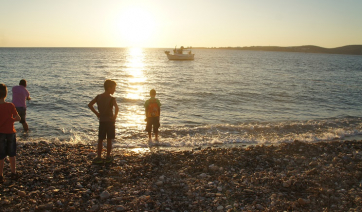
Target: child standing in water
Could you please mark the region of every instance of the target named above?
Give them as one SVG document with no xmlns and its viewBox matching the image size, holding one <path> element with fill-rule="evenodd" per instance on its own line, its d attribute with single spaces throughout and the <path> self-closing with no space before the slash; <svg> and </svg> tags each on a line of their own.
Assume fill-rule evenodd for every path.
<svg viewBox="0 0 362 212">
<path fill-rule="evenodd" d="M 4 183 L 5 179 L 3 175 L 4 159 L 9 156 L 11 172 L 11 179 L 15 180 L 19 177 L 16 171 L 16 131 L 14 127 L 14 121 L 20 121 L 20 117 L 14 105 L 5 101 L 7 94 L 7 88 L 5 84 L 0 84 L 0 184 Z"/>
<path fill-rule="evenodd" d="M 155 141 L 158 142 L 158 129 L 160 126 L 160 120 L 159 122 L 160 116 L 160 108 L 161 104 L 159 100 L 155 98 L 156 94 L 156 92 L 153 88 L 150 92 L 150 96 L 151 98 L 146 101 L 144 105 L 145 109 L 146 121 L 147 121 L 146 130 L 148 133 L 149 138 L 149 142 L 152 142 L 152 133 L 151 135 L 152 128 L 155 135 Z"/>
<path fill-rule="evenodd" d="M 26 104 L 26 100 L 31 100 L 30 95 L 27 89 L 26 90 L 27 85 L 27 81 L 24 79 L 23 79 L 19 82 L 19 86 L 14 86 L 12 89 L 12 94 L 13 92 L 12 98 L 12 102 L 15 106 L 19 115 L 21 118 L 20 122 L 23 126 L 24 131 L 27 132 L 29 129 L 28 125 L 26 121 L 26 108 L 27 108 Z"/>
<path fill-rule="evenodd" d="M 113 160 L 113 157 L 110 155 L 112 147 L 112 140 L 115 139 L 115 123 L 118 113 L 119 109 L 115 98 L 110 95 L 113 95 L 116 89 L 116 82 L 111 80 L 106 80 L 104 83 L 105 92 L 96 96 L 88 105 L 92 112 L 98 117 L 99 121 L 98 147 L 97 152 L 97 158 L 93 159 L 93 163 L 103 163 L 101 156 L 103 144 L 103 140 L 107 138 L 107 154 L 105 162 L 110 164 Z M 96 102 L 99 110 L 98 111 L 93 107 Z M 113 114 L 113 108 L 115 108 L 115 112 Z"/>
</svg>

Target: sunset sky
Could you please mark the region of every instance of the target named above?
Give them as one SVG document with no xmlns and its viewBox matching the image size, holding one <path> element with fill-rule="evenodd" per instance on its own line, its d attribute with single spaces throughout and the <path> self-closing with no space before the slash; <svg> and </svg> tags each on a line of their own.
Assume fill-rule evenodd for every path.
<svg viewBox="0 0 362 212">
<path fill-rule="evenodd" d="M 199 47 L 254 46 L 285 46 L 316 45 L 329 48 L 355 44 L 362 44 L 362 0 L 356 0 L 240 0 L 184 0 L 180 1 L 170 0 L 64 0 L 60 1 L 42 0 L 0 0 L 0 47 L 168 47 L 179 45 Z"/>
</svg>

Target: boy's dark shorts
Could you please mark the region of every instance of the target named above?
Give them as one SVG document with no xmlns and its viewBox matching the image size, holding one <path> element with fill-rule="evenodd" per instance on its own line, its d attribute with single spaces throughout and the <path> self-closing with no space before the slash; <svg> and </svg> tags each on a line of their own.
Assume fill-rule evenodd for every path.
<svg viewBox="0 0 362 212">
<path fill-rule="evenodd" d="M 10 134 L 0 133 L 0 160 L 4 159 L 7 156 L 12 157 L 16 156 L 16 134 L 14 133 Z"/>
<path fill-rule="evenodd" d="M 108 139 L 115 139 L 115 122 L 109 121 L 111 122 L 106 121 L 104 122 L 99 122 L 99 132 L 98 136 L 99 140 Z"/>
<path fill-rule="evenodd" d="M 22 119 L 18 122 L 22 123 L 25 123 L 26 121 L 26 108 L 22 107 L 16 107 L 16 109 L 18 113 L 21 118 Z"/>
<path fill-rule="evenodd" d="M 159 117 L 149 117 L 147 118 L 147 122 L 146 129 L 144 129 L 148 132 L 151 132 L 152 128 L 153 125 L 153 131 L 154 133 L 158 133 L 158 129 L 160 126 Z"/>
</svg>

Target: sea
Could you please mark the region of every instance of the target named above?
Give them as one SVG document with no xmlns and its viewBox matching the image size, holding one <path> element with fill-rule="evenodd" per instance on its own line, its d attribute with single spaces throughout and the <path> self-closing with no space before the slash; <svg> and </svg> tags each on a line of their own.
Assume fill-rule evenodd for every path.
<svg viewBox="0 0 362 212">
<path fill-rule="evenodd" d="M 116 123 L 116 138 L 113 145 L 118 148 L 147 148 L 149 144 L 145 124 L 144 102 L 149 98 L 149 91 L 154 88 L 161 103 L 160 146 L 178 148 L 223 145 L 278 144 L 297 140 L 307 142 L 326 142 L 334 140 L 347 140 L 362 139 L 362 56 L 287 52 L 250 51 L 226 49 L 191 49 L 195 55 L 194 61 L 172 61 L 167 59 L 164 51 L 173 49 L 153 48 L 0 48 L 0 82 L 10 87 L 6 101 L 12 102 L 12 87 L 17 85 L 21 79 L 26 79 L 28 83 L 27 88 L 32 99 L 27 102 L 27 120 L 30 128 L 30 132 L 23 132 L 21 123 L 15 123 L 18 142 L 30 142 L 45 141 L 49 142 L 97 144 L 98 120 L 86 105 L 97 95 L 104 91 L 103 84 L 106 79 L 116 80 L 117 86 L 114 96 L 119 106 L 120 110 Z"/>
</svg>

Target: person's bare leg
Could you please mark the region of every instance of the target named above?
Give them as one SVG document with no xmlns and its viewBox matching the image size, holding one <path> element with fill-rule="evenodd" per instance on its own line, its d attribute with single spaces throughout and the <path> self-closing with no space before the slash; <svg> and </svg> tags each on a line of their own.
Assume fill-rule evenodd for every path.
<svg viewBox="0 0 362 212">
<path fill-rule="evenodd" d="M 103 140 L 99 140 L 98 142 L 98 146 L 97 153 L 98 158 L 101 158 L 101 156 L 103 145 L 102 146 Z"/>
<path fill-rule="evenodd" d="M 110 157 L 111 152 L 112 148 L 112 140 L 114 139 L 107 139 L 107 157 Z"/>
<path fill-rule="evenodd" d="M 1 161 L 0 159 L 0 176 L 3 176 L 4 160 L 3 158 Z"/>
<path fill-rule="evenodd" d="M 15 174 L 16 172 L 16 157 L 15 156 L 13 157 L 9 157 L 10 161 L 10 163 L 11 173 Z"/>
<path fill-rule="evenodd" d="M 158 132 L 155 132 L 155 139 L 158 143 Z"/>
<path fill-rule="evenodd" d="M 25 123 L 22 123 L 24 131 L 26 132 L 30 130 L 29 129 L 27 122 L 23 122 Z"/>
</svg>

